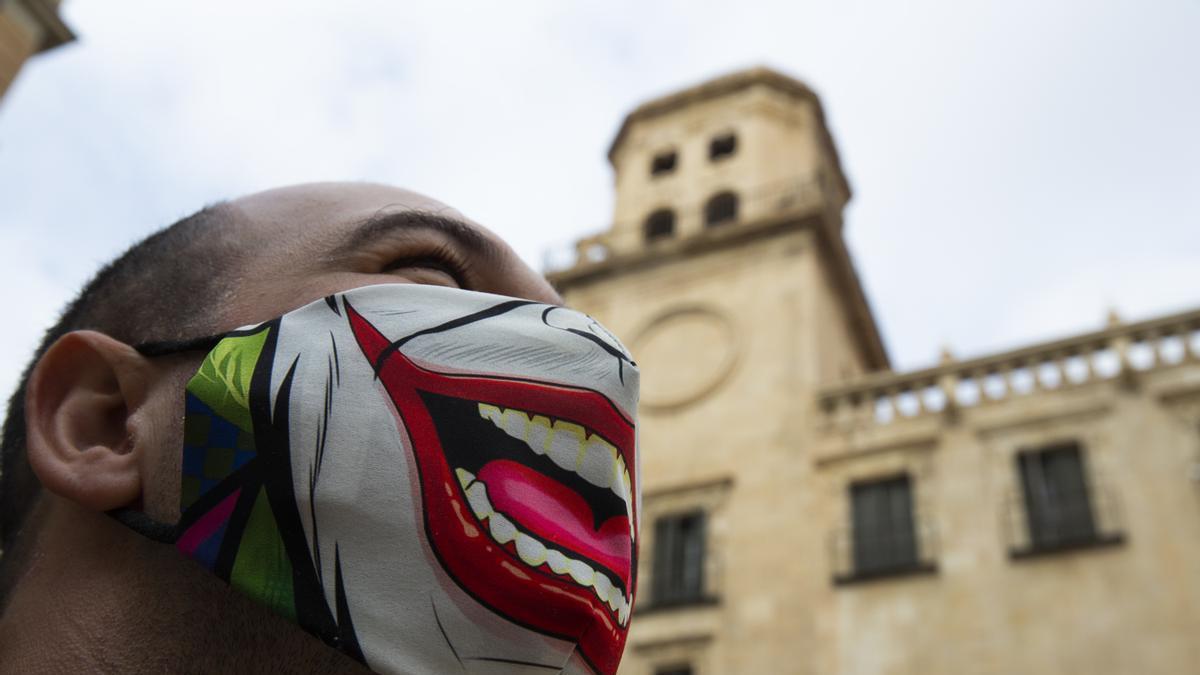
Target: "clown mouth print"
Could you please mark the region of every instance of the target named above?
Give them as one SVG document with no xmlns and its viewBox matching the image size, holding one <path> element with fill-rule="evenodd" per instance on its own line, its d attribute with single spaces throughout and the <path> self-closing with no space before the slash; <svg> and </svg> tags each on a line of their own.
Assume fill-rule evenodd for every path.
<svg viewBox="0 0 1200 675">
<path fill-rule="evenodd" d="M 625 347 L 591 318 L 566 308 L 457 289 L 392 283 L 355 289 L 306 305 L 275 320 L 230 333 L 214 348 L 188 390 L 180 549 L 235 587 L 381 673 L 520 672 L 615 673 L 625 646 L 636 590 L 640 485 L 635 437 L 638 372 Z"/>
<path fill-rule="evenodd" d="M 578 640 L 583 657 L 600 672 L 614 672 L 624 643 L 633 596 L 635 535 L 632 462 L 634 446 L 634 425 L 614 404 L 597 391 L 533 380 L 439 372 L 419 367 L 347 302 L 348 319 L 363 354 L 372 364 L 410 437 L 419 472 L 426 531 L 438 560 L 461 587 L 485 606 L 522 626 L 557 637 Z"/>
<path fill-rule="evenodd" d="M 355 289 L 314 302 L 268 322 L 227 333 L 211 351 L 187 389 L 181 509 L 176 548 L 233 586 L 379 673 L 615 673 L 624 649 L 636 590 L 640 484 L 635 440 L 638 370 L 624 347 L 592 318 L 564 308 L 470 291 L 408 284 L 389 284 Z"/>
</svg>

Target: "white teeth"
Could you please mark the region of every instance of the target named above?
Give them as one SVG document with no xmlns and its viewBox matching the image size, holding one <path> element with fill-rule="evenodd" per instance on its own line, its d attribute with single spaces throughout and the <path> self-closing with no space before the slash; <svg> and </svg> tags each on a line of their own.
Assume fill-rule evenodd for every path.
<svg viewBox="0 0 1200 675">
<path fill-rule="evenodd" d="M 597 435 L 593 435 L 588 438 L 587 443 L 581 455 L 577 469 L 578 474 L 592 484 L 602 488 L 608 488 L 612 485 L 613 469 L 617 458 L 615 448 Z"/>
<path fill-rule="evenodd" d="M 607 599 L 607 603 L 613 611 L 618 611 L 621 606 L 625 603 L 625 599 L 620 588 L 614 585 L 610 588 Z"/>
<path fill-rule="evenodd" d="M 554 425 L 550 449 L 548 454 L 552 461 L 561 468 L 570 471 L 576 470 L 584 435 L 584 431 L 582 427 L 568 422 L 556 421 Z"/>
<path fill-rule="evenodd" d="M 614 446 L 597 434 L 589 435 L 583 426 L 562 420 L 554 421 L 543 415 L 529 415 L 523 411 L 478 403 L 479 414 L 511 437 L 521 440 L 536 454 L 546 455 L 560 468 L 576 473 L 592 485 L 610 490 L 624 501 L 630 524 L 630 537 L 634 537 L 632 505 L 633 495 L 631 476 L 623 458 Z M 519 530 L 516 524 L 492 507 L 485 484 L 472 473 L 462 468 L 456 470 L 457 479 L 464 490 L 469 506 L 480 521 L 485 521 L 492 539 L 502 546 L 515 542 L 516 553 L 525 564 L 535 568 L 545 564 L 554 574 L 567 576 L 576 583 L 589 589 L 616 614 L 618 625 L 627 626 L 632 601 L 605 573 L 596 571 L 587 563 L 572 557 Z"/>
<path fill-rule="evenodd" d="M 609 442 L 596 434 L 588 435 L 583 426 L 562 420 L 552 422 L 548 417 L 541 415 L 530 416 L 525 412 L 514 409 L 502 409 L 495 405 L 478 403 L 480 417 L 490 421 L 511 437 L 524 441 L 535 454 L 547 454 L 558 467 L 576 473 L 593 485 L 610 489 L 626 503 L 627 515 L 632 519 L 632 491 L 629 473 L 623 457 Z"/>
<path fill-rule="evenodd" d="M 551 421 L 546 416 L 534 416 L 526 429 L 527 436 L 525 439 L 530 448 L 537 454 L 544 454 L 549 448 L 552 434 Z"/>
<path fill-rule="evenodd" d="M 481 403 L 478 406 L 479 414 L 485 419 L 489 419 L 499 427 L 503 428 L 501 425 L 502 413 L 499 407 Z"/>
<path fill-rule="evenodd" d="M 593 586 L 597 595 L 602 601 L 607 602 L 610 592 L 613 588 L 613 585 L 607 576 L 602 573 L 595 573 L 593 580 Z"/>
<path fill-rule="evenodd" d="M 546 548 L 540 541 L 523 533 L 518 532 L 516 536 L 516 546 L 517 552 L 522 561 L 531 566 L 536 567 L 546 561 L 547 554 Z"/>
<path fill-rule="evenodd" d="M 501 428 L 510 436 L 523 440 L 527 436 L 526 428 L 529 423 L 528 416 L 523 412 L 513 409 L 508 409 L 503 412 L 501 423 Z"/>
<path fill-rule="evenodd" d="M 493 512 L 488 520 L 491 536 L 499 543 L 503 545 L 509 543 L 515 538 L 517 533 L 515 525 L 507 518 L 502 514 Z"/>
<path fill-rule="evenodd" d="M 569 559 L 562 553 L 555 549 L 548 549 L 546 555 L 546 563 L 550 566 L 551 570 L 557 574 L 566 574 L 569 566 Z"/>
<path fill-rule="evenodd" d="M 468 503 L 474 513 L 481 521 L 489 518 L 494 512 L 488 498 L 485 484 L 481 481 L 474 481 L 465 491 Z"/>
<path fill-rule="evenodd" d="M 456 469 L 456 475 L 465 489 L 468 503 L 480 521 L 485 522 L 492 538 L 502 546 L 514 541 L 517 554 L 526 565 L 535 568 L 545 564 L 556 574 L 569 576 L 575 583 L 591 589 L 598 599 L 617 615 L 618 624 L 625 626 L 628 619 L 630 601 L 605 573 L 595 571 L 588 563 L 574 559 L 554 548 L 548 547 L 536 538 L 523 532 L 507 517 L 493 509 L 488 498 L 486 485 L 465 469 Z"/>
<path fill-rule="evenodd" d="M 594 570 L 587 564 L 581 561 L 571 559 L 568 565 L 568 572 L 573 579 L 579 584 L 585 586 L 592 586 L 595 574 Z"/>
<path fill-rule="evenodd" d="M 624 461 L 620 456 L 616 456 L 614 451 L 614 460 L 611 464 L 611 475 L 608 479 L 612 489 L 615 494 L 628 502 L 623 480 L 623 475 L 626 471 Z"/>
</svg>

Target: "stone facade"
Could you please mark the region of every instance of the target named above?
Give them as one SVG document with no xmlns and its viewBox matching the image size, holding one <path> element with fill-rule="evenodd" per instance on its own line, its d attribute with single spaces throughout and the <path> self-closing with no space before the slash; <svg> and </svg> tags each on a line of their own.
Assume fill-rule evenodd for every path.
<svg viewBox="0 0 1200 675">
<path fill-rule="evenodd" d="M 765 68 L 730 75 L 642 105 L 628 116 L 610 152 L 617 186 L 613 228 L 579 242 L 574 264 L 549 274 L 569 303 L 595 316 L 622 337 L 643 369 L 643 398 L 639 429 L 644 492 L 638 604 L 622 673 L 843 673 L 848 674 L 1189 673 L 1200 663 L 1200 473 L 1200 310 L 1136 324 L 1111 323 L 1103 331 L 908 373 L 893 373 L 841 234 L 843 207 L 851 196 L 817 98 L 802 84 Z M 736 208 L 709 215 L 713 195 L 736 194 Z"/>
<path fill-rule="evenodd" d="M 59 0 L 0 0 L 0 99 L 4 95 L 26 61 L 35 54 L 49 49 L 74 39 L 74 35 L 59 17 Z"/>
</svg>

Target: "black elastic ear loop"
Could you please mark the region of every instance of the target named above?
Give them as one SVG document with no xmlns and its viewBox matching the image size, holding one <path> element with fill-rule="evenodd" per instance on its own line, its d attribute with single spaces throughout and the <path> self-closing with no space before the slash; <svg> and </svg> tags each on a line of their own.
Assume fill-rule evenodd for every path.
<svg viewBox="0 0 1200 675">
<path fill-rule="evenodd" d="M 105 513 L 123 525 L 146 538 L 159 543 L 175 544 L 181 534 L 177 525 L 170 524 L 156 520 L 144 513 L 128 507 L 120 507 Z"/>
<path fill-rule="evenodd" d="M 105 513 L 126 527 L 153 541 L 166 544 L 174 544 L 181 534 L 178 525 L 165 523 L 154 519 L 143 512 L 127 507 L 119 507 Z M 142 355 L 148 357 L 155 357 L 195 351 L 211 351 L 226 335 L 220 334 L 178 341 L 161 341 L 141 343 L 132 347 Z"/>
<path fill-rule="evenodd" d="M 155 357 L 193 351 L 211 351 L 227 334 L 223 333 L 176 341 L 156 341 L 140 343 L 132 347 L 142 355 L 148 357 Z"/>
</svg>

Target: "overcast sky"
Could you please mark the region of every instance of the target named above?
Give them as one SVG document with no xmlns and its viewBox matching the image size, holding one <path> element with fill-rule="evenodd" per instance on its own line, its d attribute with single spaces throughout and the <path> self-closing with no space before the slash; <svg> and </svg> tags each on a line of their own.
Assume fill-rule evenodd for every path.
<svg viewBox="0 0 1200 675">
<path fill-rule="evenodd" d="M 855 195 L 847 214 L 847 238 L 896 368 L 928 365 L 944 344 L 963 357 L 1099 327 L 1110 306 L 1132 320 L 1200 304 L 1200 0 L 941 2 L 561 2 L 283 2 L 66 0 L 63 14 L 80 40 L 30 61 L 0 106 L 0 278 L 9 316 L 0 339 L 0 388 L 9 391 L 38 337 L 77 288 L 102 264 L 139 238 L 215 200 L 296 181 L 363 178 L 406 186 L 442 199 L 502 234 L 536 268 L 546 247 L 601 229 L 611 216 L 612 180 L 604 154 L 624 114 L 640 101 L 741 67 L 763 63 L 802 78 L 820 94 Z"/>
</svg>

